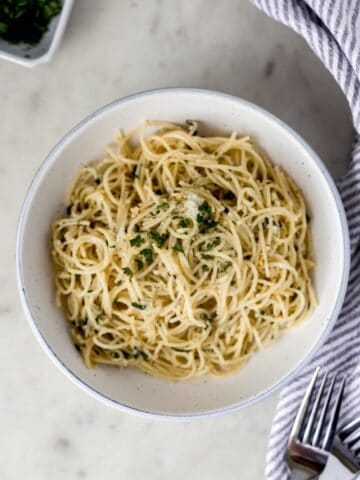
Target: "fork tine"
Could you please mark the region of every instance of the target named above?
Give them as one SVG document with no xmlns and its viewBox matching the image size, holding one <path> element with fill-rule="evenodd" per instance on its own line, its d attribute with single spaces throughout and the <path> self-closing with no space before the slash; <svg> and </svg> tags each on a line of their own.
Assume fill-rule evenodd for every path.
<svg viewBox="0 0 360 480">
<path fill-rule="evenodd" d="M 345 385 L 346 378 L 344 376 L 340 385 L 331 414 L 323 442 L 322 448 L 328 451 L 331 447 L 336 430 L 338 420 L 342 402 Z"/>
<path fill-rule="evenodd" d="M 343 440 L 342 441 L 350 448 L 351 448 L 359 441 L 360 437 L 360 431 L 355 431 L 353 432 Z"/>
<path fill-rule="evenodd" d="M 321 434 L 325 420 L 326 415 L 331 397 L 336 378 L 336 374 L 334 374 L 323 406 L 320 415 L 315 432 L 311 441 L 311 445 L 315 446 L 318 444 Z"/>
<path fill-rule="evenodd" d="M 360 417 L 359 417 L 354 420 L 350 422 L 342 428 L 340 429 L 339 436 L 345 442 L 348 436 L 353 434 L 356 430 L 359 430 L 359 437 L 360 435 Z"/>
<path fill-rule="evenodd" d="M 305 443 L 308 443 L 311 433 L 311 432 L 316 416 L 322 396 L 323 392 L 326 382 L 328 374 L 327 370 L 323 376 L 315 401 L 313 405 L 309 419 L 308 419 L 306 427 L 302 441 Z"/>
<path fill-rule="evenodd" d="M 317 378 L 320 368 L 321 367 L 317 367 L 310 381 L 304 396 L 297 413 L 290 433 L 289 440 L 291 440 L 298 437 L 303 424 L 304 419 L 310 400 Z"/>
</svg>

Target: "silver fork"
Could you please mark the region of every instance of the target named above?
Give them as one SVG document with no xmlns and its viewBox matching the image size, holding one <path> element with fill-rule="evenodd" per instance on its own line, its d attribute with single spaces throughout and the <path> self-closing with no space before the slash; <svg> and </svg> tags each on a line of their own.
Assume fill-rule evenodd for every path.
<svg viewBox="0 0 360 480">
<path fill-rule="evenodd" d="M 336 377 L 336 373 L 332 379 L 321 410 L 320 406 L 328 376 L 327 371 L 323 376 L 315 400 L 311 409 L 310 406 L 312 396 L 320 369 L 319 366 L 315 371 L 306 391 L 296 416 L 289 438 L 286 455 L 287 462 L 292 472 L 292 478 L 306 480 L 315 479 L 324 471 L 329 457 L 335 434 L 345 385 L 345 376 L 342 380 L 336 394 L 333 406 L 329 415 L 331 399 L 333 394 Z M 325 429 L 325 435 L 322 434 Z"/>
<path fill-rule="evenodd" d="M 350 422 L 343 427 L 339 430 L 338 435 L 341 441 L 345 444 L 358 456 L 360 453 L 360 445 L 357 445 L 360 439 L 360 416 L 354 420 Z"/>
<path fill-rule="evenodd" d="M 359 417 L 340 428 L 338 431 L 333 443 L 332 452 L 352 473 L 359 472 L 360 468 L 360 417 Z"/>
</svg>

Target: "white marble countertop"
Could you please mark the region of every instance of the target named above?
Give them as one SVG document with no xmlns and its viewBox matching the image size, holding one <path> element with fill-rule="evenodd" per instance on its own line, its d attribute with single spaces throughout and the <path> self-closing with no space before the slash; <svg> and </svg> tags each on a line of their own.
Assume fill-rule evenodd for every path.
<svg viewBox="0 0 360 480">
<path fill-rule="evenodd" d="M 267 439 L 276 403 L 274 396 L 247 410 L 223 417 L 189 423 L 158 422 L 120 413 L 101 404 L 89 397 L 70 382 L 53 366 L 36 342 L 21 310 L 16 289 L 14 258 L 15 235 L 18 213 L 27 187 L 34 173 L 52 146 L 66 131 L 90 112 L 113 99 L 144 89 L 167 86 L 196 86 L 222 90 L 244 97 L 270 110 L 298 130 L 318 152 L 337 178 L 345 169 L 351 146 L 352 127 L 347 105 L 336 84 L 301 39 L 291 31 L 267 18 L 244 0 L 117 0 L 77 0 L 62 45 L 51 63 L 30 70 L 5 62 L 0 62 L 0 145 L 0 224 L 2 229 L 0 255 L 0 317 L 2 328 L 0 338 L 0 401 L 1 423 L 0 446 L 0 480 L 116 479 L 147 480 L 175 479 L 242 480 L 263 478 Z"/>
</svg>

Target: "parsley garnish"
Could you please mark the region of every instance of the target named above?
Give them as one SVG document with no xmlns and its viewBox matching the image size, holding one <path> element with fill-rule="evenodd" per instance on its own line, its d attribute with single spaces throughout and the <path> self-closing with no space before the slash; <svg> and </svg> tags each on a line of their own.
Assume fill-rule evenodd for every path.
<svg viewBox="0 0 360 480">
<path fill-rule="evenodd" d="M 175 347 L 171 347 L 171 349 L 175 350 L 173 351 L 182 352 L 189 352 L 192 350 L 188 350 L 180 348 Z"/>
<path fill-rule="evenodd" d="M 129 268 L 131 267 L 125 267 L 121 269 L 123 270 L 123 272 L 128 276 L 131 278 L 132 278 L 134 274 L 133 275 L 133 271 Z"/>
<path fill-rule="evenodd" d="M 222 266 L 221 272 L 225 272 L 232 264 L 232 262 L 230 261 L 226 261 L 228 262 L 225 262 Z"/>
<path fill-rule="evenodd" d="M 206 247 L 206 251 L 210 251 L 211 250 L 215 247 L 219 245 L 221 242 L 220 238 L 216 238 L 213 242 L 208 243 Z"/>
<path fill-rule="evenodd" d="M 207 254 L 201 253 L 201 258 L 205 260 L 213 260 L 215 257 L 213 255 L 209 255 Z"/>
<path fill-rule="evenodd" d="M 197 222 L 203 226 L 204 233 L 211 229 L 215 227 L 216 227 L 217 223 L 214 219 L 213 215 L 212 210 L 208 202 L 205 200 L 198 208 L 199 212 L 202 212 L 197 214 Z"/>
<path fill-rule="evenodd" d="M 137 235 L 137 236 L 130 240 L 130 245 L 133 246 L 140 246 L 145 240 L 139 235 Z"/>
<path fill-rule="evenodd" d="M 139 302 L 132 302 L 131 305 L 135 308 L 139 309 L 140 310 L 144 310 L 146 309 L 146 305 L 138 303 Z"/>
<path fill-rule="evenodd" d="M 135 359 L 139 358 L 139 356 L 142 356 L 145 361 L 148 360 L 149 356 L 144 352 L 140 349 L 136 347 L 134 347 L 133 351 L 133 355 Z"/>
<path fill-rule="evenodd" d="M 173 250 L 174 250 L 181 253 L 185 253 L 184 252 L 183 248 L 180 242 L 178 241 L 177 241 L 174 246 L 173 248 L 172 246 Z"/>
<path fill-rule="evenodd" d="M 192 136 L 196 136 L 198 133 L 198 128 L 197 130 L 198 125 L 196 121 L 188 119 L 187 121 L 186 119 L 186 123 L 189 128 L 189 134 Z"/>
<path fill-rule="evenodd" d="M 163 204 L 158 204 L 156 207 L 157 210 L 165 210 L 169 208 L 171 206 L 167 203 L 161 203 Z"/>
<path fill-rule="evenodd" d="M 208 322 L 212 322 L 216 317 L 216 315 L 217 314 L 213 313 L 210 315 L 203 313 L 201 313 L 200 316 L 201 320 Z"/>
<path fill-rule="evenodd" d="M 151 230 L 149 233 L 149 237 L 153 240 L 154 240 L 158 247 L 162 247 L 164 244 L 167 238 L 167 236 L 168 235 L 164 234 L 163 235 L 158 232 L 154 230 Z"/>
<path fill-rule="evenodd" d="M 63 3 L 59 0 L 3 0 L 0 3 L 0 36 L 10 43 L 16 44 L 21 43 L 25 43 L 29 45 L 33 45 L 37 44 L 48 30 L 49 25 L 52 19 L 60 13 Z"/>
<path fill-rule="evenodd" d="M 153 249 L 150 245 L 150 247 L 144 249 L 140 251 L 140 254 L 143 255 L 147 264 L 151 264 L 153 261 Z"/>
<path fill-rule="evenodd" d="M 186 219 L 187 218 L 182 218 L 179 223 L 179 227 L 184 228 L 185 228 L 189 227 L 191 223 L 190 220 Z"/>
</svg>

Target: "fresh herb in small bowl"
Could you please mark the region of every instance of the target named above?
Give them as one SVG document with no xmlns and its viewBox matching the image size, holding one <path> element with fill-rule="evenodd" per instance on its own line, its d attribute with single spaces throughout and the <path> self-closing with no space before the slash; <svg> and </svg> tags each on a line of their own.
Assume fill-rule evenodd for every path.
<svg viewBox="0 0 360 480">
<path fill-rule="evenodd" d="M 23 43 L 33 45 L 39 43 L 43 35 L 48 31 L 49 25 L 52 19 L 59 14 L 62 8 L 62 4 L 60 0 L 2 0 L 0 3 L 0 37 L 10 43 L 15 44 Z"/>
</svg>

